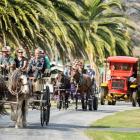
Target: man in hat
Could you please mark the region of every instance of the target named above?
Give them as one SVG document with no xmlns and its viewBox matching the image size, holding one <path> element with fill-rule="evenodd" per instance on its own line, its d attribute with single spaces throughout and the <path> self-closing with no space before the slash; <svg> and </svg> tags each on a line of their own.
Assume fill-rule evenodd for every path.
<svg viewBox="0 0 140 140">
<path fill-rule="evenodd" d="M 86 74 L 90 77 L 91 77 L 92 80 L 95 76 L 95 72 L 91 67 L 91 65 L 87 65 L 87 69 Z"/>
<path fill-rule="evenodd" d="M 0 62 L 1 74 L 5 76 L 10 72 L 12 72 L 15 68 L 15 62 L 13 58 L 9 55 L 9 50 L 5 47 L 3 48 L 2 49 L 2 57 L 0 57 Z"/>
<path fill-rule="evenodd" d="M 17 57 L 15 59 L 16 67 L 17 69 L 21 69 L 22 71 L 26 71 L 27 65 L 27 60 L 23 55 L 24 52 L 23 49 L 18 49 L 17 53 Z"/>
</svg>

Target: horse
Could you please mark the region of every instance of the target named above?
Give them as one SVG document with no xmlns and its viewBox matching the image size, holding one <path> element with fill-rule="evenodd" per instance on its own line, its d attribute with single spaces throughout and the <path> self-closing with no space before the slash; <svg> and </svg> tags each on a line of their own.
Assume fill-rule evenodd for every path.
<svg viewBox="0 0 140 140">
<path fill-rule="evenodd" d="M 70 85 L 70 80 L 67 76 L 62 73 L 64 72 L 60 72 L 55 79 L 54 84 L 55 89 L 54 92 L 54 97 L 56 94 L 58 98 L 57 99 L 57 108 L 60 110 L 63 106 L 63 110 L 64 108 L 67 109 L 68 107 L 68 102 L 69 104 L 68 98 L 69 98 L 71 83 Z"/>
<path fill-rule="evenodd" d="M 75 90 L 75 95 L 74 95 L 76 102 L 76 109 L 75 107 L 76 111 L 78 107 L 78 97 L 80 96 L 82 105 L 82 109 L 85 110 L 87 110 L 88 101 L 91 97 L 92 90 L 93 90 L 92 88 L 94 84 L 95 79 L 93 78 L 94 79 L 90 78 L 87 74 L 81 74 L 78 69 L 74 68 L 72 68 L 71 71 L 71 85 L 73 85 L 74 84 L 76 89 Z M 79 96 L 78 95 L 79 92 Z"/>
<path fill-rule="evenodd" d="M 26 120 L 27 104 L 28 100 L 30 96 L 31 90 L 31 86 L 29 82 L 28 83 L 28 78 L 26 74 L 24 74 L 20 69 L 13 71 L 12 75 L 8 77 L 8 82 L 6 85 L 4 81 L 5 88 L 5 92 L 7 89 L 7 92 L 2 93 L 5 95 L 2 98 L 4 99 L 5 97 L 5 102 L 9 102 L 11 107 L 11 120 L 14 121 L 15 121 L 15 128 L 21 128 L 26 127 Z"/>
</svg>

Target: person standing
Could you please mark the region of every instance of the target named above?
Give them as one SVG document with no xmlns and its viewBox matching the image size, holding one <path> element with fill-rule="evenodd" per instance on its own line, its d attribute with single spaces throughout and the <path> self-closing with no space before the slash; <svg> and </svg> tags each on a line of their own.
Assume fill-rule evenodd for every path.
<svg viewBox="0 0 140 140">
<path fill-rule="evenodd" d="M 91 67 L 91 65 L 88 65 L 87 68 L 86 74 L 92 79 L 95 77 L 95 72 Z"/>
</svg>

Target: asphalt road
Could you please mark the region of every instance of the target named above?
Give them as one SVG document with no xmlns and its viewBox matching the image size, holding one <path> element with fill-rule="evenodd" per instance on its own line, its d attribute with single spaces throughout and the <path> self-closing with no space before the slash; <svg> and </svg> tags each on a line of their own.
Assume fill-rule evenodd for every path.
<svg viewBox="0 0 140 140">
<path fill-rule="evenodd" d="M 81 110 L 75 111 L 74 106 L 72 106 L 67 110 L 62 110 L 60 111 L 56 109 L 51 109 L 51 114 L 49 126 L 41 127 L 40 122 L 40 115 L 39 111 L 35 110 L 33 110 L 29 111 L 27 120 L 28 122 L 28 127 L 25 129 L 15 129 L 13 125 L 13 122 L 11 122 L 9 116 L 5 116 L 0 118 L 0 140 L 88 140 L 88 139 L 84 134 L 84 130 L 88 128 L 91 123 L 92 122 L 104 117 L 104 116 L 111 115 L 117 112 L 127 110 L 139 108 L 137 107 L 135 108 L 131 107 L 131 104 L 122 102 L 117 103 L 117 105 L 113 106 L 106 105 L 102 106 L 99 106 L 98 111 L 83 111 Z"/>
</svg>

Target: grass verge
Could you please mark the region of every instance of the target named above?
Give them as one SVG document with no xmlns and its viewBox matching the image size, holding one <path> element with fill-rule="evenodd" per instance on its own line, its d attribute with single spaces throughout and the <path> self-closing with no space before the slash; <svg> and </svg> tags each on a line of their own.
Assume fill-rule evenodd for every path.
<svg viewBox="0 0 140 140">
<path fill-rule="evenodd" d="M 119 127 L 126 128 L 124 127 L 129 128 L 140 128 L 140 110 L 138 109 L 136 110 L 131 110 L 117 113 L 114 115 L 108 116 L 100 120 L 99 120 L 92 124 L 92 127 L 96 128 L 96 127 L 100 128 L 101 127 L 107 128 L 116 127 L 114 128 L 118 127 L 121 128 Z"/>
<path fill-rule="evenodd" d="M 90 129 L 89 128 L 86 132 L 87 136 L 92 139 L 95 140 L 140 140 L 140 132 L 130 132 L 132 131 L 126 132 L 119 132 L 111 131 L 111 128 L 117 128 L 119 131 L 119 128 L 140 128 L 140 110 L 138 109 L 136 110 L 131 110 L 117 113 L 114 115 L 108 116 L 93 123 L 92 122 L 91 128 L 94 128 L 94 130 Z M 109 128 L 109 131 L 104 131 L 102 128 Z M 100 128 L 102 129 L 100 130 L 96 130 L 96 128 Z"/>
<path fill-rule="evenodd" d="M 135 133 L 121 132 L 116 132 L 102 131 L 90 131 L 86 132 L 87 136 L 92 140 L 140 140 L 140 133 Z"/>
</svg>

